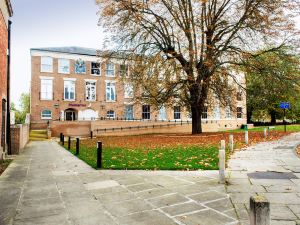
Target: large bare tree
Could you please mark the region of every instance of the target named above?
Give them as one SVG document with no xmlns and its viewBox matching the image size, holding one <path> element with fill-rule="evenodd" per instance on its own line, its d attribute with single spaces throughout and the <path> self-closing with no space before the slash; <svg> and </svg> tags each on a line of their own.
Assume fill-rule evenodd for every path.
<svg viewBox="0 0 300 225">
<path fill-rule="evenodd" d="M 159 77 L 161 73 L 172 74 L 172 68 L 178 79 L 164 75 L 164 85 L 158 85 L 156 80 L 152 85 L 144 85 L 152 88 L 156 86 L 156 91 L 150 90 L 158 103 L 172 98 L 176 99 L 180 98 L 179 102 L 186 105 L 192 112 L 192 134 L 202 133 L 201 116 L 209 97 L 211 91 L 218 95 L 223 95 L 229 86 L 229 78 L 238 83 L 236 76 L 239 70 L 238 66 L 244 62 L 244 57 L 251 57 L 253 52 L 260 54 L 271 51 L 286 42 L 291 41 L 297 35 L 294 24 L 293 18 L 300 5 L 300 0 L 162 0 L 96 0 L 99 7 L 100 25 L 106 28 L 119 48 L 134 51 L 136 65 L 133 75 L 144 77 L 139 81 L 145 80 L 148 73 L 148 81 L 153 79 L 154 72 L 159 71 L 155 77 Z M 156 69 L 152 69 L 147 65 L 157 65 Z M 264 46 L 273 46 L 268 49 Z"/>
</svg>

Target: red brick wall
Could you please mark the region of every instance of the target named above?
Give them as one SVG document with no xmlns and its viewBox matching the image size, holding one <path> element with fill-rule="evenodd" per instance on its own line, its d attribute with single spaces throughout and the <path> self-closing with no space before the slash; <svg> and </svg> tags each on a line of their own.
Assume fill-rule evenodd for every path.
<svg viewBox="0 0 300 225">
<path fill-rule="evenodd" d="M 8 32 L 6 24 L 2 14 L 0 12 L 0 133 L 1 135 L 1 131 L 2 123 L 6 121 L 2 121 L 2 98 L 6 99 L 7 93 L 7 57 L 8 37 Z M 1 150 L 0 148 L 0 150 L 0 161 L 2 157 Z M 1 137 L 0 140 L 0 146 L 2 145 L 1 141 Z"/>
<path fill-rule="evenodd" d="M 21 150 L 25 147 L 29 140 L 29 125 L 27 124 L 20 125 L 22 124 L 18 125 L 16 125 L 11 127 L 11 146 L 12 154 L 14 155 L 19 154 Z"/>
</svg>

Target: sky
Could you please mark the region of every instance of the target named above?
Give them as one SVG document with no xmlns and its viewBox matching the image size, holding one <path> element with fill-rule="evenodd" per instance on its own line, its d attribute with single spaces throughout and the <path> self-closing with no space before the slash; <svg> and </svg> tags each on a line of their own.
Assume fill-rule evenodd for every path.
<svg viewBox="0 0 300 225">
<path fill-rule="evenodd" d="M 43 47 L 51 47 L 76 46 L 94 48 L 98 49 L 102 47 L 103 39 L 103 33 L 99 26 L 97 26 L 98 20 L 97 12 L 98 8 L 94 0 L 11 0 L 14 13 L 13 17 L 11 18 L 12 24 L 11 49 L 11 94 L 12 102 L 18 104 L 21 93 L 25 92 L 29 93 L 30 88 L 31 68 L 30 48 Z"/>
<path fill-rule="evenodd" d="M 30 48 L 46 47 L 79 46 L 100 49 L 102 48 L 104 36 L 102 30 L 97 25 L 98 21 L 97 12 L 98 8 L 94 0 L 11 0 L 14 13 L 12 18 L 11 61 L 11 93 L 12 101 L 18 106 L 21 93 L 30 92 L 31 67 Z M 300 29 L 300 18 L 296 23 Z"/>
</svg>

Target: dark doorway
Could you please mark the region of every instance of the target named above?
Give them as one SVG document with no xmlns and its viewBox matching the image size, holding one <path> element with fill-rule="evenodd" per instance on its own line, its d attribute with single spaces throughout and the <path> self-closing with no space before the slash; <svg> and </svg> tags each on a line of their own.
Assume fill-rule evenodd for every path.
<svg viewBox="0 0 300 225">
<path fill-rule="evenodd" d="M 65 112 L 65 120 L 68 121 L 73 121 L 77 120 L 77 114 L 76 110 L 72 109 L 67 109 Z"/>
</svg>

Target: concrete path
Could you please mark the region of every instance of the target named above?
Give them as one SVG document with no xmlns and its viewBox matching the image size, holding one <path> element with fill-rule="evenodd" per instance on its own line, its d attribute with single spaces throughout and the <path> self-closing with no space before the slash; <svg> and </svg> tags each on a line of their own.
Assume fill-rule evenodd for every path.
<svg viewBox="0 0 300 225">
<path fill-rule="evenodd" d="M 278 141 L 261 143 L 238 152 L 233 155 L 228 165 L 227 175 L 230 185 L 227 186 L 227 190 L 235 207 L 238 217 L 242 224 L 249 224 L 248 218 L 249 200 L 250 196 L 258 194 L 266 197 L 271 202 L 271 211 L 272 225 L 293 225 L 300 224 L 300 159 L 295 153 L 295 149 L 300 143 L 300 132 L 286 137 Z"/>
<path fill-rule="evenodd" d="M 127 171 L 97 171 L 91 168 L 62 148 L 56 142 L 31 142 L 23 152 L 14 161 L 0 178 L 0 224 L 31 225 L 62 225 L 66 224 L 91 225 L 112 225 L 116 224 L 129 225 L 166 225 L 181 224 L 194 225 L 198 224 L 209 225 L 238 224 L 233 206 L 223 185 L 219 185 L 217 181 L 217 171 L 203 172 L 167 172 Z"/>
</svg>

